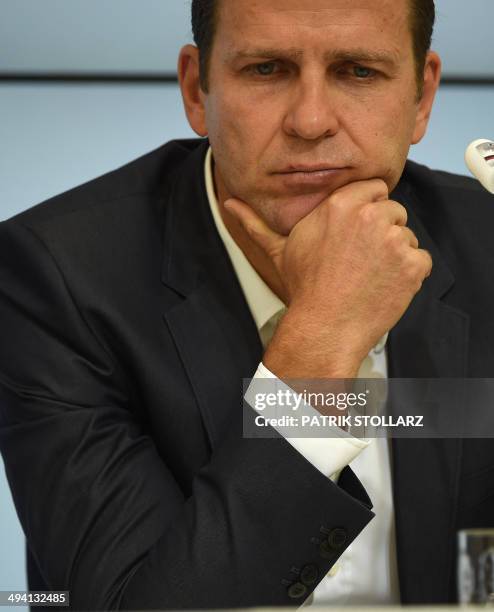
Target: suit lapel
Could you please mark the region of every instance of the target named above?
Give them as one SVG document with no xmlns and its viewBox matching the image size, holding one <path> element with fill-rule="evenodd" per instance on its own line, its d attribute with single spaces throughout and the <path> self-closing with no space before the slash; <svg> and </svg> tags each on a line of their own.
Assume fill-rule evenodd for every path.
<svg viewBox="0 0 494 612">
<path fill-rule="evenodd" d="M 461 439 L 392 439 L 393 492 L 395 512 L 398 567 L 402 603 L 426 603 L 443 602 L 451 599 L 455 548 L 454 524 L 455 520 L 459 467 L 462 446 Z M 390 334 L 388 346 L 389 376 L 393 378 L 457 378 L 466 376 L 468 339 L 468 317 L 441 299 L 454 283 L 454 278 L 444 262 L 440 253 L 412 208 L 414 194 L 407 190 L 399 196 L 409 212 L 409 227 L 416 233 L 421 247 L 430 251 L 434 264 L 433 272 L 403 317 Z"/>
<path fill-rule="evenodd" d="M 252 377 L 262 357 L 262 348 L 256 327 L 226 251 L 215 227 L 207 198 L 204 177 L 204 160 L 208 145 L 207 141 L 194 151 L 182 167 L 169 197 L 164 240 L 165 250 L 161 280 L 183 298 L 178 304 L 164 313 L 165 320 L 190 380 L 191 387 L 202 415 L 210 444 L 213 449 L 219 444 L 235 411 L 242 410 L 242 378 Z"/>
</svg>

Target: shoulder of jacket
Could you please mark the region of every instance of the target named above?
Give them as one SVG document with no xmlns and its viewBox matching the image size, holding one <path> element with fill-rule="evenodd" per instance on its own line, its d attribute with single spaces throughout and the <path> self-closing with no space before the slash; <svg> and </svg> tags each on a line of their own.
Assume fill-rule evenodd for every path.
<svg viewBox="0 0 494 612">
<path fill-rule="evenodd" d="M 428 167 L 409 160 L 406 165 L 403 177 L 425 206 L 431 206 L 452 211 L 458 208 L 460 212 L 463 207 L 473 208 L 494 221 L 494 196 L 485 190 L 481 184 L 474 178 L 441 170 L 434 170 Z"/>
</svg>

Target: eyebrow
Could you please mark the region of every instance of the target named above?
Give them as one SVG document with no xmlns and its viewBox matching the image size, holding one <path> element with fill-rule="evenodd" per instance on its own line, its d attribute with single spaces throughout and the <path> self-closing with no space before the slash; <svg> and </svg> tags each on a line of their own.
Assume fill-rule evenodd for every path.
<svg viewBox="0 0 494 612">
<path fill-rule="evenodd" d="M 324 54 L 325 61 L 340 61 L 381 63 L 395 65 L 398 61 L 397 53 L 381 50 L 370 50 L 362 48 L 329 51 Z M 232 51 L 225 56 L 227 62 L 245 59 L 262 58 L 276 58 L 292 60 L 299 60 L 303 58 L 305 50 L 297 48 L 287 48 L 283 49 L 269 48 L 258 48 L 256 49 L 249 49 Z"/>
</svg>

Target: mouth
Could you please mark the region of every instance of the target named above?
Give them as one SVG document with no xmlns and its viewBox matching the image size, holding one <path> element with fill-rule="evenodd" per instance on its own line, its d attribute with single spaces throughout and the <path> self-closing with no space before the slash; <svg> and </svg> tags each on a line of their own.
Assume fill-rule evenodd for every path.
<svg viewBox="0 0 494 612">
<path fill-rule="evenodd" d="M 323 187 L 334 181 L 334 179 L 350 168 L 341 166 L 316 165 L 318 166 L 291 166 L 279 171 L 272 173 L 280 178 L 284 183 L 293 187 L 298 185 L 303 186 L 316 187 L 320 186 Z"/>
<path fill-rule="evenodd" d="M 335 170 L 340 170 L 347 166 L 341 166 L 325 163 L 320 164 L 309 165 L 305 164 L 293 164 L 289 165 L 282 169 L 275 172 L 281 174 L 285 174 L 298 172 L 307 173 L 319 172 Z"/>
</svg>

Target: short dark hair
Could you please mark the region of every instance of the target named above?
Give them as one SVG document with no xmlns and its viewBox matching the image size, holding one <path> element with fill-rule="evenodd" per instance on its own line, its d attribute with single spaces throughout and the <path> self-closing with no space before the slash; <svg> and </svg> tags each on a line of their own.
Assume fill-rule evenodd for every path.
<svg viewBox="0 0 494 612">
<path fill-rule="evenodd" d="M 200 64 L 200 81 L 203 91 L 207 93 L 208 87 L 209 66 L 216 30 L 220 0 L 192 0 L 192 28 L 194 41 L 199 50 Z M 434 0 L 410 0 L 410 21 L 413 43 L 413 48 L 415 59 L 418 88 L 421 96 L 424 66 L 427 53 L 430 49 L 435 20 L 435 7 Z"/>
<path fill-rule="evenodd" d="M 199 50 L 200 74 L 200 84 L 204 92 L 207 92 L 209 87 L 208 81 L 210 60 L 217 24 L 217 15 L 219 7 L 219 0 L 192 0 L 191 14 L 192 30 L 194 41 Z"/>
<path fill-rule="evenodd" d="M 410 0 L 410 24 L 412 36 L 412 42 L 415 60 L 416 76 L 419 97 L 422 97 L 424 68 L 427 54 L 431 47 L 433 33 L 436 15 L 434 0 Z"/>
</svg>

